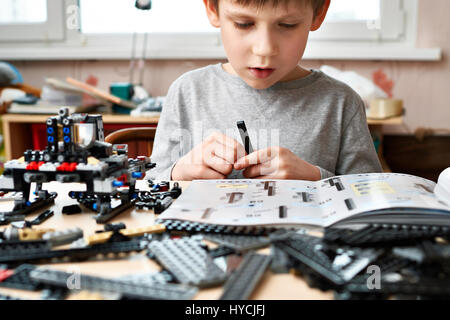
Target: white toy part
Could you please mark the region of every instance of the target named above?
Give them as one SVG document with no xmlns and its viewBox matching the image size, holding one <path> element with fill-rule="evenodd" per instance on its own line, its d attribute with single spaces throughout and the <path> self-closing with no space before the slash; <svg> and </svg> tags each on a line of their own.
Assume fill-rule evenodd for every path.
<svg viewBox="0 0 450 320">
<path fill-rule="evenodd" d="M 6 177 L 2 175 L 1 177 L 0 175 L 0 189 L 7 190 L 7 189 L 14 190 L 14 181 L 12 177 Z"/>
<path fill-rule="evenodd" d="M 10 102 L 16 99 L 25 97 L 26 96 L 26 92 L 23 91 L 23 90 L 11 88 L 5 88 L 1 93 L 0 99 L 0 103 L 6 102 Z"/>
<path fill-rule="evenodd" d="M 449 206 L 450 206 L 450 167 L 446 169 L 439 175 L 439 176 L 437 184 L 435 188 L 434 192 L 438 198 Z"/>
<path fill-rule="evenodd" d="M 4 168 L 7 169 L 25 169 L 27 165 L 23 162 L 18 160 L 10 160 L 4 164 Z"/>
<path fill-rule="evenodd" d="M 93 182 L 94 190 L 95 193 L 114 193 L 112 192 L 117 190 L 117 188 L 115 187 L 113 187 L 113 182 L 114 182 L 116 178 L 112 177 L 109 177 L 109 178 L 102 180 L 95 179 Z"/>
<path fill-rule="evenodd" d="M 370 80 L 362 76 L 355 72 L 351 71 L 343 71 L 336 68 L 330 66 L 324 65 L 319 69 L 324 73 L 329 76 L 343 82 L 349 86 L 359 94 L 365 103 L 367 108 L 369 107 L 370 103 L 373 99 L 380 98 L 388 98 L 387 94 Z"/>
</svg>

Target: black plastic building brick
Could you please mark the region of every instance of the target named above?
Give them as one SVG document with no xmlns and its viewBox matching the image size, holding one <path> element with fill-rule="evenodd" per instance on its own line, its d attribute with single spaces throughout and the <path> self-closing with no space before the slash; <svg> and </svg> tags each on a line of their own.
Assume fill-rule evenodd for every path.
<svg viewBox="0 0 450 320">
<path fill-rule="evenodd" d="M 37 216 L 36 218 L 31 221 L 26 220 L 14 222 L 11 223 L 12 226 L 16 228 L 30 228 L 35 225 L 40 225 L 54 215 L 54 211 L 50 210 L 47 210 Z"/>
<path fill-rule="evenodd" d="M 239 226 L 216 225 L 203 223 L 193 222 L 181 220 L 173 220 L 157 219 L 155 223 L 167 225 L 166 226 L 167 231 L 172 232 L 194 234 L 200 233 L 205 234 L 207 233 L 216 234 L 248 235 L 259 236 L 267 235 L 279 229 L 267 227 Z"/>
<path fill-rule="evenodd" d="M 320 253 L 316 253 L 315 250 L 310 247 L 306 247 L 305 243 L 290 240 L 286 240 L 275 243 L 276 247 L 282 250 L 302 264 L 306 265 L 308 267 L 313 270 L 321 276 L 328 280 L 332 283 L 336 285 L 342 285 L 346 282 L 339 273 L 332 269 L 331 264 L 327 256 Z"/>
<path fill-rule="evenodd" d="M 224 286 L 224 291 L 219 300 L 244 300 L 248 299 L 262 277 L 265 271 L 269 265 L 271 260 L 271 256 L 257 254 L 254 252 L 250 252 L 244 256 L 244 258 L 237 269 L 229 277 Z"/>
<path fill-rule="evenodd" d="M 0 213 L 0 225 L 7 225 L 13 222 L 20 222 L 25 220 L 25 215 L 23 214 L 18 214 L 4 213 Z"/>
<path fill-rule="evenodd" d="M 236 253 L 237 252 L 233 249 L 229 247 L 225 246 L 219 246 L 219 247 L 212 249 L 208 250 L 208 254 L 214 259 L 215 258 L 221 257 Z"/>
<path fill-rule="evenodd" d="M 107 212 L 98 214 L 94 217 L 97 223 L 105 223 L 121 213 L 126 210 L 134 206 L 135 200 L 136 199 L 133 199 L 128 202 L 123 202 L 119 205 Z"/>
<path fill-rule="evenodd" d="M 46 221 L 47 220 L 54 215 L 54 211 L 52 210 L 47 210 L 37 216 L 36 218 L 31 221 L 30 222 L 31 225 L 39 225 Z"/>
<path fill-rule="evenodd" d="M 135 299 L 149 299 L 172 300 L 187 300 L 194 297 L 198 290 L 194 287 L 184 285 L 165 283 L 142 284 L 98 277 L 85 275 L 80 274 L 78 279 L 79 281 L 74 285 L 78 285 L 77 289 L 95 291 L 102 291 L 119 293 L 124 297 Z M 32 279 L 40 283 L 67 288 L 67 282 L 69 278 L 75 276 L 71 273 L 43 268 L 38 268 L 31 273 Z"/>
<path fill-rule="evenodd" d="M 29 202 L 27 205 L 22 208 L 15 209 L 10 212 L 0 212 L 0 222 L 5 224 L 9 221 L 18 221 L 18 217 L 22 215 L 26 216 L 27 215 L 32 213 L 41 208 L 54 204 L 54 201 L 57 196 L 57 192 L 52 192 L 47 194 L 46 198 L 36 198 L 33 202 Z M 10 220 L 15 219 L 17 220 Z M 17 200 L 14 201 L 17 202 Z"/>
<path fill-rule="evenodd" d="M 339 286 L 343 285 L 354 277 L 370 263 L 379 257 L 383 252 L 383 250 L 350 248 L 328 247 L 322 242 L 322 239 L 306 235 L 296 235 L 294 239 L 279 241 L 275 242 L 275 246 L 282 250 L 295 259 L 335 285 Z"/>
<path fill-rule="evenodd" d="M 25 290 L 34 291 L 40 290 L 42 287 L 40 284 L 31 279 L 30 274 L 36 267 L 33 265 L 26 264 L 22 264 L 14 270 L 13 275 L 4 280 L 0 282 L 0 287 L 4 287 L 9 288 Z"/>
<path fill-rule="evenodd" d="M 28 262 L 40 260 L 47 260 L 51 259 L 52 262 L 59 259 L 82 260 L 101 255 L 114 254 L 143 251 L 147 246 L 147 242 L 137 238 L 128 241 L 120 242 L 107 243 L 89 246 L 83 248 L 79 248 L 60 250 L 51 250 L 50 242 L 43 241 L 40 243 L 33 245 L 25 243 L 21 246 L 16 244 L 16 247 L 21 249 L 1 251 L 2 246 L 0 243 L 0 263 L 23 262 Z"/>
<path fill-rule="evenodd" d="M 447 275 L 449 273 L 443 269 L 442 263 L 433 264 L 434 261 L 430 261 L 426 259 L 416 259 L 415 255 L 412 251 L 408 253 L 408 249 L 419 249 L 420 251 L 421 246 L 408 248 L 402 247 L 396 248 L 373 263 L 380 269 L 379 287 L 374 286 L 368 287 L 369 280 L 373 284 L 373 280 L 368 278 L 372 275 L 363 273 L 357 276 L 343 287 L 343 292 L 347 292 L 350 297 L 354 296 L 358 298 L 366 298 L 374 296 L 385 298 L 400 296 L 405 296 L 411 299 L 448 299 L 450 295 L 450 281 Z"/>
<path fill-rule="evenodd" d="M 174 200 L 172 197 L 168 196 L 161 200 L 159 199 L 156 201 L 153 207 L 154 213 L 156 214 L 160 214 L 166 210 L 172 204 Z"/>
<path fill-rule="evenodd" d="M 79 205 L 78 204 L 74 204 L 72 205 L 68 205 L 63 207 L 62 212 L 64 214 L 69 215 L 81 213 L 82 211 Z"/>
<path fill-rule="evenodd" d="M 394 245 L 402 245 L 415 244 L 419 241 L 430 239 L 437 237 L 450 237 L 450 227 L 446 226 L 416 225 L 394 224 L 370 224 L 359 230 L 336 228 L 329 228 L 325 229 L 324 240 L 333 243 L 340 243 L 355 246 L 359 246 Z"/>
<path fill-rule="evenodd" d="M 376 293 L 382 293 L 388 295 L 397 295 L 401 294 L 406 295 L 420 296 L 424 295 L 445 297 L 447 300 L 450 296 L 450 279 L 440 279 L 433 277 L 424 277 L 424 276 L 412 278 L 398 273 L 393 274 L 384 274 L 381 276 L 379 288 L 369 288 L 366 277 L 360 277 L 352 281 L 345 286 L 346 290 L 352 293 L 363 293 L 367 294 Z"/>
<path fill-rule="evenodd" d="M 275 246 L 271 246 L 271 253 L 272 259 L 270 267 L 272 272 L 277 274 L 288 273 L 293 266 L 294 268 L 294 264 L 287 253 L 280 249 Z"/>
<path fill-rule="evenodd" d="M 22 252 L 26 253 L 30 253 L 32 254 L 36 252 L 48 251 L 51 250 L 51 245 L 48 241 L 42 240 L 38 240 L 34 241 L 6 241 L 0 242 L 0 259 L 5 256 L 8 256 L 12 254 L 18 254 Z"/>
<path fill-rule="evenodd" d="M 205 234 L 204 237 L 205 240 L 208 240 L 217 244 L 229 247 L 239 252 L 257 249 L 261 248 L 266 247 L 270 244 L 270 240 L 268 237 L 258 236 L 253 236 L 231 235 L 209 234 Z"/>
</svg>

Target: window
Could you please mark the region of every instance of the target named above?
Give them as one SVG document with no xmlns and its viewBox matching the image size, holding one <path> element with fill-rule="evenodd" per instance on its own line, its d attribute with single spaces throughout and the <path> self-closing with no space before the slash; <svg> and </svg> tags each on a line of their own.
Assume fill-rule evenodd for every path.
<svg viewBox="0 0 450 320">
<path fill-rule="evenodd" d="M 151 11 L 142 11 L 133 7 L 132 2 L 120 0 L 98 0 L 94 1 L 80 0 L 81 32 L 85 34 L 124 34 L 136 32 L 165 33 L 209 33 L 218 31 L 209 24 L 202 1 L 190 0 L 153 0 L 153 5 Z M 390 28 L 391 23 L 386 20 L 381 24 L 381 16 L 394 16 L 392 12 L 396 12 L 395 16 L 401 15 L 400 6 L 400 0 L 338 0 L 331 3 L 328 15 L 322 30 L 312 35 L 312 39 L 341 40 L 345 39 L 358 40 L 370 40 L 379 39 L 381 33 Z M 398 27 L 400 33 L 404 30 L 402 25 Z M 97 19 L 100 12 L 103 19 Z"/>
<path fill-rule="evenodd" d="M 339 0 L 337 1 L 331 1 L 330 9 L 323 27 L 316 32 L 312 34 L 311 39 L 320 40 L 340 40 L 361 41 L 400 40 L 405 33 L 405 26 L 403 18 L 405 13 L 402 5 L 404 1 L 398 0 L 366 0 L 362 1 L 354 0 Z"/>
<path fill-rule="evenodd" d="M 47 21 L 47 5 L 46 0 L 3 0 L 0 6 L 1 7 L 0 14 L 0 24 L 16 24 L 23 23 L 21 24 L 36 23 L 42 23 Z"/>
<path fill-rule="evenodd" d="M 373 20 L 377 20 L 380 18 L 381 0 L 367 0 L 363 1 L 353 0 L 341 0 L 339 1 L 332 1 L 327 16 L 327 21 L 350 21 L 354 20 L 359 21 Z"/>
<path fill-rule="evenodd" d="M 209 25 L 202 0 L 153 0 L 151 11 L 141 11 L 134 7 L 134 0 L 0 0 L 0 59 L 130 59 L 133 43 L 137 44 L 136 52 L 146 52 L 147 58 L 158 59 L 209 59 L 226 58 L 218 30 Z M 309 59 L 374 59 L 439 60 L 441 56 L 441 49 L 416 49 L 417 12 L 418 0 L 332 0 L 330 9 L 324 24 L 318 31 L 312 33 L 304 58 Z M 136 34 L 148 34 L 148 38 L 142 35 L 134 36 Z"/>
<path fill-rule="evenodd" d="M 146 32 L 157 33 L 193 33 L 214 32 L 218 30 L 211 26 L 206 16 L 204 6 L 202 0 L 152 0 L 152 10 L 146 11 L 136 9 L 133 5 L 133 1 L 115 0 L 80 0 L 81 31 L 86 34 L 118 34 L 138 32 L 142 33 Z M 100 11 L 102 15 L 102 20 L 97 19 Z"/>
<path fill-rule="evenodd" d="M 63 2 L 60 0 L 2 0 L 0 3 L 0 41 L 6 41 L 13 42 L 39 40 L 40 41 L 63 40 L 64 36 L 63 11 Z"/>
</svg>

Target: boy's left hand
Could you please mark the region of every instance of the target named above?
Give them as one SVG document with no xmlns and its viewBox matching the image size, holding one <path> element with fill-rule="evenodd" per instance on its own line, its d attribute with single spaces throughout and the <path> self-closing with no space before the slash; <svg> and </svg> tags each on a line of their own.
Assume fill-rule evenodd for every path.
<svg viewBox="0 0 450 320">
<path fill-rule="evenodd" d="M 246 178 L 269 179 L 308 180 L 313 181 L 320 180 L 321 177 L 319 168 L 305 161 L 298 157 L 288 149 L 280 147 L 270 147 L 270 148 L 259 150 L 239 159 L 234 165 L 234 169 L 239 170 L 245 169 L 243 174 Z"/>
</svg>

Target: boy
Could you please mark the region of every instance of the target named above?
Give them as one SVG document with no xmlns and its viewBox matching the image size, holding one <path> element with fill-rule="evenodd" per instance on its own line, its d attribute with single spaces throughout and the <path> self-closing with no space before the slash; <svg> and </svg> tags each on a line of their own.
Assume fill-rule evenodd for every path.
<svg viewBox="0 0 450 320">
<path fill-rule="evenodd" d="M 174 82 L 169 90 L 157 130 L 152 159 L 158 166 L 147 173 L 147 178 L 159 180 L 177 180 L 243 178 L 320 180 L 335 175 L 368 172 L 380 172 L 381 168 L 367 126 L 364 105 L 360 97 L 346 85 L 331 78 L 319 71 L 303 69 L 299 64 L 305 49 L 309 33 L 318 29 L 325 18 L 331 0 L 203 0 L 210 23 L 221 30 L 222 40 L 229 63 L 209 66 L 186 73 Z M 245 120 L 254 147 L 258 146 L 253 153 L 246 155 L 235 124 L 240 120 Z"/>
</svg>

